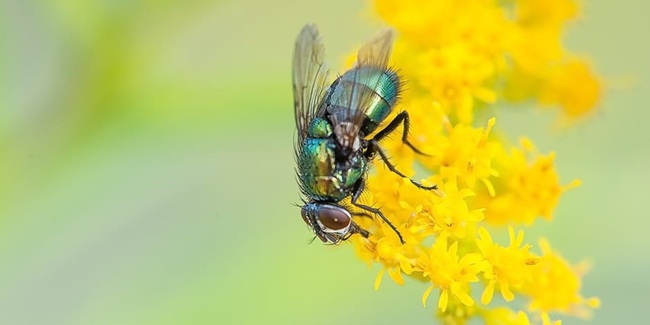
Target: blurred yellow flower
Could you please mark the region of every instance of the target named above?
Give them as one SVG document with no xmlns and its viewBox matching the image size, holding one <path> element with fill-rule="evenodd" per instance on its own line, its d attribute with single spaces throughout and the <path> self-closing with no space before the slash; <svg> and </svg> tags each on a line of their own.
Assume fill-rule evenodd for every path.
<svg viewBox="0 0 650 325">
<path fill-rule="evenodd" d="M 369 231 L 370 237 L 354 236 L 350 239 L 360 257 L 368 263 L 379 263 L 382 267 L 375 280 L 375 289 L 379 287 L 385 272 L 396 283 L 402 285 L 406 276 L 429 283 L 421 299 L 424 306 L 431 293 L 437 294 L 436 316 L 445 324 L 464 324 L 471 318 L 480 317 L 487 324 L 561 324 L 550 319 L 549 312 L 584 317 L 600 304 L 597 298 L 583 298 L 580 292 L 584 268 L 572 266 L 551 249 L 545 240 L 540 241 L 541 252 L 524 240 L 524 232 L 514 228 L 533 224 L 539 218 L 551 221 L 554 209 L 564 191 L 580 184 L 577 180 L 563 185 L 554 167 L 555 153 L 540 154 L 530 139 L 522 139 L 519 146 L 513 146 L 505 139 L 495 136 L 497 121 L 487 113 L 509 101 L 534 100 L 543 105 L 558 105 L 566 117 L 577 118 L 592 111 L 601 95 L 600 82 L 586 63 L 565 52 L 560 41 L 566 23 L 579 15 L 579 6 L 572 0 L 518 0 L 508 1 L 482 0 L 457 1 L 373 0 L 378 16 L 398 31 L 392 62 L 409 83 L 409 91 L 404 93 L 401 103 L 411 116 L 410 140 L 427 156 L 416 155 L 397 138 L 382 141 L 382 145 L 391 155 L 391 161 L 410 178 L 424 167 L 428 177 L 420 181 L 427 185 L 438 184 L 438 191 L 422 191 L 380 164 L 368 179 L 367 189 L 361 200 L 370 206 L 381 201 L 381 210 L 403 235 L 404 245 L 390 227 L 377 218 L 360 216 L 355 219 L 359 226 Z M 494 231 L 508 225 L 509 245 L 503 245 L 493 240 Z M 526 310 L 513 310 L 498 299 L 493 299 L 496 290 L 506 303 L 516 300 L 526 301 Z"/>
<path fill-rule="evenodd" d="M 564 25 L 579 14 L 579 7 L 574 0 L 515 0 L 511 1 L 481 0 L 458 1 L 374 0 L 375 10 L 384 21 L 399 31 L 400 35 L 392 58 L 408 78 L 412 92 L 439 102 L 452 119 L 465 123 L 471 123 L 478 108 L 494 103 L 499 99 L 515 101 L 534 100 L 546 105 L 560 105 L 567 117 L 575 118 L 588 114 L 598 103 L 602 88 L 601 83 L 586 63 L 567 53 L 560 43 Z"/>
<path fill-rule="evenodd" d="M 486 310 L 482 312 L 482 315 L 486 325 L 529 325 L 531 324 L 528 317 L 523 311 L 515 312 L 505 307 L 497 307 L 497 308 Z"/>
<path fill-rule="evenodd" d="M 551 249 L 550 244 L 544 239 L 540 239 L 539 243 L 542 253 L 538 261 L 532 269 L 532 275 L 535 280 L 526 284 L 522 289 L 523 294 L 531 297 L 530 306 L 530 310 L 541 310 L 547 312 L 553 311 L 582 316 L 588 315 L 589 309 L 598 307 L 600 303 L 599 299 L 594 297 L 588 298 L 582 297 L 580 293 L 581 285 L 580 277 L 586 270 L 587 266 L 583 264 L 576 267 L 569 265 L 564 259 Z"/>
<path fill-rule="evenodd" d="M 530 321 L 528 315 L 521 311 L 515 312 L 505 307 L 498 307 L 496 308 L 482 311 L 481 313 L 485 321 L 485 325 L 528 325 L 537 324 Z M 561 320 L 551 321 L 547 313 L 543 313 L 540 315 L 541 325 L 561 325 Z"/>
<path fill-rule="evenodd" d="M 500 172 L 500 177 L 495 180 L 496 195 L 486 191 L 479 191 L 475 203 L 486 208 L 486 221 L 498 225 L 510 223 L 517 223 L 532 224 L 536 218 L 541 217 L 547 220 L 552 220 L 552 212 L 563 192 L 580 184 L 579 180 L 575 180 L 566 185 L 561 185 L 554 164 L 555 153 L 544 156 L 539 154 L 530 140 L 525 138 L 521 142 L 521 148 L 511 148 L 510 155 L 501 150 L 495 157 L 494 162 Z"/>
</svg>

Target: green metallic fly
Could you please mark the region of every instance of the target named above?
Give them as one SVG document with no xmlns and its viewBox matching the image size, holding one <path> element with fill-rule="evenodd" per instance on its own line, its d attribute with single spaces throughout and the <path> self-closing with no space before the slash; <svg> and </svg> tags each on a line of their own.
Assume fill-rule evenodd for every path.
<svg viewBox="0 0 650 325">
<path fill-rule="evenodd" d="M 294 146 L 297 165 L 297 174 L 301 192 L 308 199 L 301 208 L 301 216 L 317 237 L 326 243 L 336 244 L 357 233 L 368 238 L 369 233 L 354 222 L 348 208 L 339 203 L 351 195 L 351 205 L 378 216 L 392 228 L 404 244 L 401 234 L 379 209 L 359 203 L 358 199 L 363 191 L 369 163 L 377 154 L 391 171 L 402 177 L 407 177 L 394 167 L 380 147 L 379 142 L 403 124 L 402 141 L 417 153 L 423 154 L 408 141 L 409 116 L 406 110 L 397 115 L 385 128 L 368 138 L 388 116 L 397 102 L 401 90 L 402 82 L 396 71 L 387 66 L 393 40 L 393 31 L 388 29 L 360 48 L 354 67 L 338 77 L 327 87 L 329 72 L 324 60 L 325 50 L 315 25 L 306 25 L 297 38 L 293 59 L 293 85 L 295 118 L 298 135 Z M 414 185 L 425 190 L 435 190 L 436 186 L 425 186 L 411 179 Z"/>
</svg>

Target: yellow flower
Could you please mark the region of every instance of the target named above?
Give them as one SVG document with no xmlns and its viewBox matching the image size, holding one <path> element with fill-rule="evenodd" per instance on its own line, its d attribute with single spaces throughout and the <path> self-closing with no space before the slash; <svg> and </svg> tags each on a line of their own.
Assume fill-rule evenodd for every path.
<svg viewBox="0 0 650 325">
<path fill-rule="evenodd" d="M 479 128 L 474 128 L 463 124 L 459 124 L 452 128 L 447 124 L 447 134 L 442 137 L 436 142 L 438 147 L 434 157 L 434 165 L 440 166 L 439 173 L 443 179 L 452 180 L 457 179 L 465 184 L 470 188 L 475 188 L 475 184 L 477 180 L 484 184 L 489 193 L 494 194 L 494 189 L 490 178 L 499 175 L 498 171 L 492 168 L 491 162 L 497 153 L 500 147 L 498 143 L 494 141 L 488 141 L 488 137 L 492 128 L 495 123 L 495 118 L 489 120 L 485 129 Z M 426 165 L 426 159 L 422 159 Z"/>
<path fill-rule="evenodd" d="M 416 155 L 396 137 L 391 140 L 382 142 L 382 146 L 392 153 L 391 160 L 408 174 L 413 173 L 413 161 L 416 159 L 427 167 L 435 171 L 441 181 L 453 181 L 469 188 L 475 188 L 477 182 L 482 183 L 490 193 L 494 194 L 492 179 L 500 174 L 493 166 L 492 162 L 502 151 L 500 142 L 490 138 L 490 134 L 497 120 L 493 118 L 489 119 L 484 128 L 480 127 L 476 128 L 466 124 L 458 123 L 454 126 L 442 110 L 439 103 L 431 103 L 416 101 L 417 106 L 410 105 L 409 114 L 413 123 L 409 134 L 418 148 L 427 154 L 427 156 Z"/>
<path fill-rule="evenodd" d="M 579 8 L 574 0 L 535 0 L 504 2 L 480 0 L 458 1 L 374 0 L 375 9 L 381 18 L 400 32 L 401 37 L 396 46 L 392 59 L 408 77 L 413 92 L 441 103 L 443 110 L 454 120 L 471 124 L 476 110 L 487 104 L 492 104 L 500 98 L 517 101 L 535 99 L 544 104 L 560 105 L 568 117 L 579 117 L 591 111 L 598 102 L 601 90 L 601 82 L 584 62 L 567 53 L 560 43 L 565 24 L 578 15 Z"/>
<path fill-rule="evenodd" d="M 548 312 L 584 316 L 599 304 L 596 298 L 583 298 L 580 294 L 582 270 L 571 267 L 542 240 L 540 255 L 525 241 L 523 232 L 508 228 L 510 243 L 505 247 L 492 240 L 495 228 L 515 224 L 531 224 L 540 217 L 550 221 L 557 202 L 566 190 L 577 185 L 577 180 L 563 186 L 555 168 L 555 153 L 540 154 L 529 139 L 523 139 L 520 146 L 511 148 L 507 140 L 493 135 L 498 133 L 492 111 L 507 102 L 534 100 L 541 104 L 560 106 L 568 118 L 575 118 L 589 113 L 597 103 L 601 90 L 600 82 L 585 62 L 568 53 L 561 45 L 560 39 L 566 23 L 579 14 L 579 8 L 573 0 L 470 0 L 464 1 L 374 0 L 375 10 L 383 20 L 398 31 L 390 64 L 408 81 L 409 90 L 403 93 L 400 104 L 385 121 L 384 125 L 403 109 L 408 111 L 411 123 L 409 140 L 426 155 L 419 155 L 401 142 L 401 136 L 392 136 L 381 142 L 392 163 L 407 176 L 428 185 L 438 184 L 438 191 L 426 191 L 415 187 L 410 180 L 392 173 L 378 158 L 367 180 L 367 187 L 360 199 L 364 204 L 377 207 L 401 234 L 404 244 L 392 228 L 378 216 L 354 216 L 355 222 L 371 234 L 366 238 L 354 235 L 350 239 L 360 258 L 370 264 L 379 263 L 382 267 L 375 280 L 375 288 L 379 288 L 385 273 L 396 283 L 402 285 L 406 276 L 429 283 L 422 296 L 423 306 L 433 290 L 439 293 L 435 315 L 445 324 L 465 324 L 477 316 L 487 324 L 560 324 L 549 319 Z M 527 302 L 527 311 L 513 310 L 492 299 L 497 289 L 507 304 L 515 299 Z M 479 292 L 481 304 L 474 304 Z"/>
<path fill-rule="evenodd" d="M 430 196 L 424 203 L 423 210 L 425 213 L 416 218 L 415 222 L 423 224 L 426 230 L 426 234 L 432 233 L 439 236 L 443 235 L 450 236 L 457 238 L 465 238 L 468 232 L 474 229 L 477 223 L 484 219 L 483 209 L 478 209 L 470 210 L 466 200 L 469 197 L 474 196 L 473 192 L 467 188 L 459 190 L 454 180 L 440 186 L 442 194 L 442 196 Z"/>
<path fill-rule="evenodd" d="M 530 321 L 528 315 L 522 311 L 515 312 L 505 307 L 497 307 L 497 308 L 486 310 L 480 312 L 484 319 L 486 325 L 528 325 L 535 324 Z M 547 313 L 542 313 L 540 316 L 542 325 L 561 325 L 561 320 L 551 321 Z"/>
<path fill-rule="evenodd" d="M 496 196 L 483 192 L 479 192 L 475 205 L 486 207 L 486 221 L 499 225 L 511 222 L 530 224 L 538 217 L 542 217 L 547 220 L 552 219 L 552 213 L 559 200 L 560 195 L 566 190 L 579 185 L 579 181 L 575 180 L 567 185 L 561 185 L 554 164 L 555 153 L 544 156 L 539 154 L 530 140 L 522 139 L 522 149 L 512 148 L 509 155 L 501 151 L 495 159 L 501 176 L 495 180 Z"/>
<path fill-rule="evenodd" d="M 403 284 L 402 272 L 410 276 L 413 270 L 412 266 L 424 250 L 420 244 L 424 235 L 421 228 L 414 227 L 409 221 L 421 212 L 422 206 L 411 208 L 405 201 L 416 202 L 421 199 L 422 191 L 413 190 L 413 185 L 406 179 L 402 179 L 390 171 L 383 171 L 375 175 L 380 177 L 385 174 L 385 179 L 392 179 L 379 189 L 370 188 L 368 192 L 375 194 L 365 196 L 364 201 L 372 201 L 376 199 L 387 204 L 380 209 L 393 223 L 400 232 L 405 241 L 405 245 L 401 243 L 394 231 L 384 222 L 378 218 L 360 217 L 356 219 L 358 224 L 364 229 L 371 231 L 369 238 L 364 238 L 360 236 L 355 236 L 351 238 L 355 245 L 358 255 L 369 263 L 380 262 L 383 266 L 375 281 L 375 289 L 379 288 L 383 275 L 387 270 L 390 277 L 399 285 Z M 417 198 L 409 198 L 409 194 L 413 195 Z"/>
<path fill-rule="evenodd" d="M 486 325 L 529 325 L 531 324 L 529 320 L 528 315 L 522 311 L 519 311 L 516 313 L 508 308 L 504 307 L 499 307 L 487 310 L 480 312 L 483 317 Z"/>
<path fill-rule="evenodd" d="M 495 91 L 484 85 L 488 80 L 494 76 L 495 65 L 489 58 L 479 55 L 462 43 L 458 43 L 453 45 L 421 52 L 418 56 L 414 57 L 408 55 L 409 50 L 407 44 L 403 50 L 408 53 L 396 52 L 396 60 L 403 61 L 402 57 L 409 57 L 409 63 L 404 66 L 404 73 L 413 76 L 409 84 L 414 90 L 423 92 L 440 102 L 447 113 L 454 113 L 458 120 L 465 123 L 472 122 L 475 99 L 485 103 L 493 103 L 496 99 Z"/>
<path fill-rule="evenodd" d="M 479 253 L 471 253 L 461 256 L 458 255 L 458 242 L 454 242 L 449 245 L 447 235 L 439 235 L 434 244 L 427 255 L 424 255 L 419 258 L 415 269 L 422 272 L 424 277 L 428 277 L 433 284 L 427 289 L 423 295 L 422 300 L 423 305 L 426 306 L 426 300 L 433 289 L 440 288 L 440 297 L 438 301 L 438 306 L 443 313 L 446 310 L 450 295 L 467 306 L 471 306 L 475 303 L 469 294 L 469 283 L 478 281 L 478 274 L 484 271 L 489 266 Z"/>
<path fill-rule="evenodd" d="M 568 20 L 575 18 L 578 14 L 580 9 L 577 2 L 572 0 L 517 0 L 515 17 L 518 25 L 529 28 L 542 28 L 561 29 Z"/>
<path fill-rule="evenodd" d="M 586 63 L 576 59 L 572 59 L 552 67 L 548 72 L 546 78 L 546 82 L 541 88 L 538 97 L 541 104 L 559 104 L 562 108 L 566 116 L 570 118 L 575 118 L 588 114 L 598 103 L 602 89 L 601 82 L 590 70 Z"/>
<path fill-rule="evenodd" d="M 479 237 L 476 241 L 477 245 L 483 256 L 489 262 L 490 266 L 488 271 L 484 272 L 484 276 L 488 283 L 482 295 L 481 300 L 482 304 L 490 304 L 495 286 L 498 285 L 500 291 L 503 298 L 507 301 L 512 301 L 515 297 L 512 289 L 520 290 L 524 285 L 532 280 L 532 268 L 536 263 L 536 257 L 529 253 L 531 245 L 527 244 L 522 246 L 524 237 L 523 231 L 519 231 L 516 237 L 512 227 L 509 227 L 510 246 L 506 247 L 502 247 L 494 243 L 488 231 L 484 228 L 479 229 Z"/>
<path fill-rule="evenodd" d="M 436 307 L 436 315 L 442 324 L 449 325 L 464 325 L 468 323 L 472 318 L 477 316 L 479 312 L 481 312 L 480 308 L 475 305 L 468 306 L 464 304 L 458 299 L 451 296 L 448 301 L 446 310 L 442 310 Z"/>
<path fill-rule="evenodd" d="M 359 236 L 355 238 L 358 254 L 363 258 L 370 262 L 380 262 L 383 266 L 376 278 L 374 286 L 375 290 L 379 289 L 385 271 L 387 271 L 391 279 L 396 283 L 400 285 L 404 284 L 402 273 L 409 275 L 413 272 L 413 264 L 415 264 L 417 257 L 423 254 L 417 240 L 414 240 L 412 236 L 408 236 L 408 231 L 401 229 L 399 230 L 405 238 L 406 243 L 402 244 L 392 230 L 386 224 L 381 224 L 376 232 L 367 239 Z"/>
<path fill-rule="evenodd" d="M 597 298 L 585 298 L 580 295 L 581 283 L 580 278 L 585 271 L 586 266 L 572 267 L 560 256 L 552 250 L 549 244 L 545 239 L 541 239 L 539 243 L 542 253 L 533 268 L 533 277 L 535 281 L 528 282 L 521 290 L 532 299 L 529 307 L 533 310 L 540 310 L 543 312 L 561 312 L 582 317 L 586 317 L 590 314 L 590 309 L 598 307 L 600 303 Z"/>
<path fill-rule="evenodd" d="M 404 223 L 412 219 L 421 212 L 423 203 L 431 196 L 436 194 L 430 192 L 426 192 L 416 188 L 413 185 L 408 179 L 402 178 L 390 171 L 379 161 L 376 165 L 376 174 L 369 177 L 368 191 L 373 195 L 363 198 L 366 203 L 381 202 L 381 209 L 384 214 L 391 215 L 398 220 Z"/>
</svg>

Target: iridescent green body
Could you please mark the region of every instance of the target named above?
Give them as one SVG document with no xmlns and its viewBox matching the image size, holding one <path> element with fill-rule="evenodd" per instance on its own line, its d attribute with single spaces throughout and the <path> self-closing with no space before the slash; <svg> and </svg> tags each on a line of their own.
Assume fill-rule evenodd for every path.
<svg viewBox="0 0 650 325">
<path fill-rule="evenodd" d="M 349 112 L 351 108 L 365 109 L 365 118 L 361 130 L 366 135 L 372 133 L 377 127 L 390 113 L 398 98 L 400 89 L 400 80 L 398 75 L 394 71 L 370 66 L 361 66 L 347 71 L 333 83 L 325 97 L 325 104 L 329 106 L 328 110 L 332 115 L 337 114 L 338 110 Z M 358 105 L 356 102 L 362 92 L 370 92 L 372 93 L 365 103 Z M 351 93 L 354 88 L 357 94 Z"/>
<path fill-rule="evenodd" d="M 335 138 L 332 123 L 329 117 L 336 114 L 354 114 L 354 109 L 363 109 L 365 113 L 361 130 L 362 134 L 370 134 L 389 115 L 398 97 L 400 84 L 398 75 L 391 70 L 366 66 L 349 70 L 333 82 L 323 99 L 322 114 L 311 121 L 307 130 L 307 136 L 304 141 L 298 157 L 299 177 L 305 193 L 316 201 L 327 202 L 337 202 L 350 195 L 355 184 L 362 178 L 366 171 L 368 158 L 363 155 L 363 150 L 359 148 L 352 152 L 342 153 L 341 149 Z M 364 91 L 372 93 L 363 104 L 354 102 L 360 98 L 354 94 L 353 88 L 359 94 Z"/>
<path fill-rule="evenodd" d="M 330 124 L 326 119 L 318 117 L 311 121 L 308 131 L 308 135 L 303 144 L 298 157 L 297 157 L 300 181 L 305 192 L 312 198 L 318 201 L 330 201 L 337 202 L 349 195 L 354 185 L 366 172 L 366 159 L 360 151 L 344 157 L 337 157 L 337 144 Z"/>
<path fill-rule="evenodd" d="M 355 207 L 365 214 L 378 216 L 392 229 L 404 244 L 404 239 L 397 228 L 379 209 L 359 201 L 366 186 L 366 173 L 373 158 L 377 155 L 391 172 L 403 178 L 408 177 L 390 163 L 388 156 L 379 146 L 379 142 L 391 134 L 399 127 L 403 126 L 402 141 L 417 153 L 422 154 L 407 138 L 409 127 L 409 114 L 405 111 L 400 112 L 377 133 L 378 128 L 389 116 L 399 97 L 402 82 L 397 73 L 388 66 L 389 59 L 395 33 L 389 29 L 382 32 L 359 48 L 354 67 L 338 77 L 333 83 L 327 84 L 329 69 L 324 59 L 326 52 L 317 29 L 314 25 L 306 25 L 299 34 L 295 44 L 292 75 L 294 99 L 294 114 L 298 135 L 294 145 L 297 163 L 297 174 L 304 203 L 301 207 L 301 218 L 319 239 L 326 243 L 337 244 L 355 234 L 368 238 L 371 234 L 355 222 L 350 208 Z M 424 190 L 434 190 L 437 186 L 425 186 L 411 179 L 411 183 Z"/>
</svg>

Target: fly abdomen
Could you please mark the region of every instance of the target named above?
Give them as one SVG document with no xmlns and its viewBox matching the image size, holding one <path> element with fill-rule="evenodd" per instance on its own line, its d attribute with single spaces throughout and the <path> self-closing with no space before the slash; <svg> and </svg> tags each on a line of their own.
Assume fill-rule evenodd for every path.
<svg viewBox="0 0 650 325">
<path fill-rule="evenodd" d="M 330 115 L 338 115 L 357 114 L 356 110 L 365 110 L 365 117 L 361 129 L 364 134 L 368 134 L 375 130 L 380 123 L 389 115 L 398 98 L 400 87 L 400 80 L 398 75 L 393 71 L 389 69 L 383 69 L 370 66 L 363 66 L 349 70 L 340 77 L 333 83 L 329 92 L 325 99 Z M 350 120 L 342 115 L 338 120 Z"/>
</svg>

